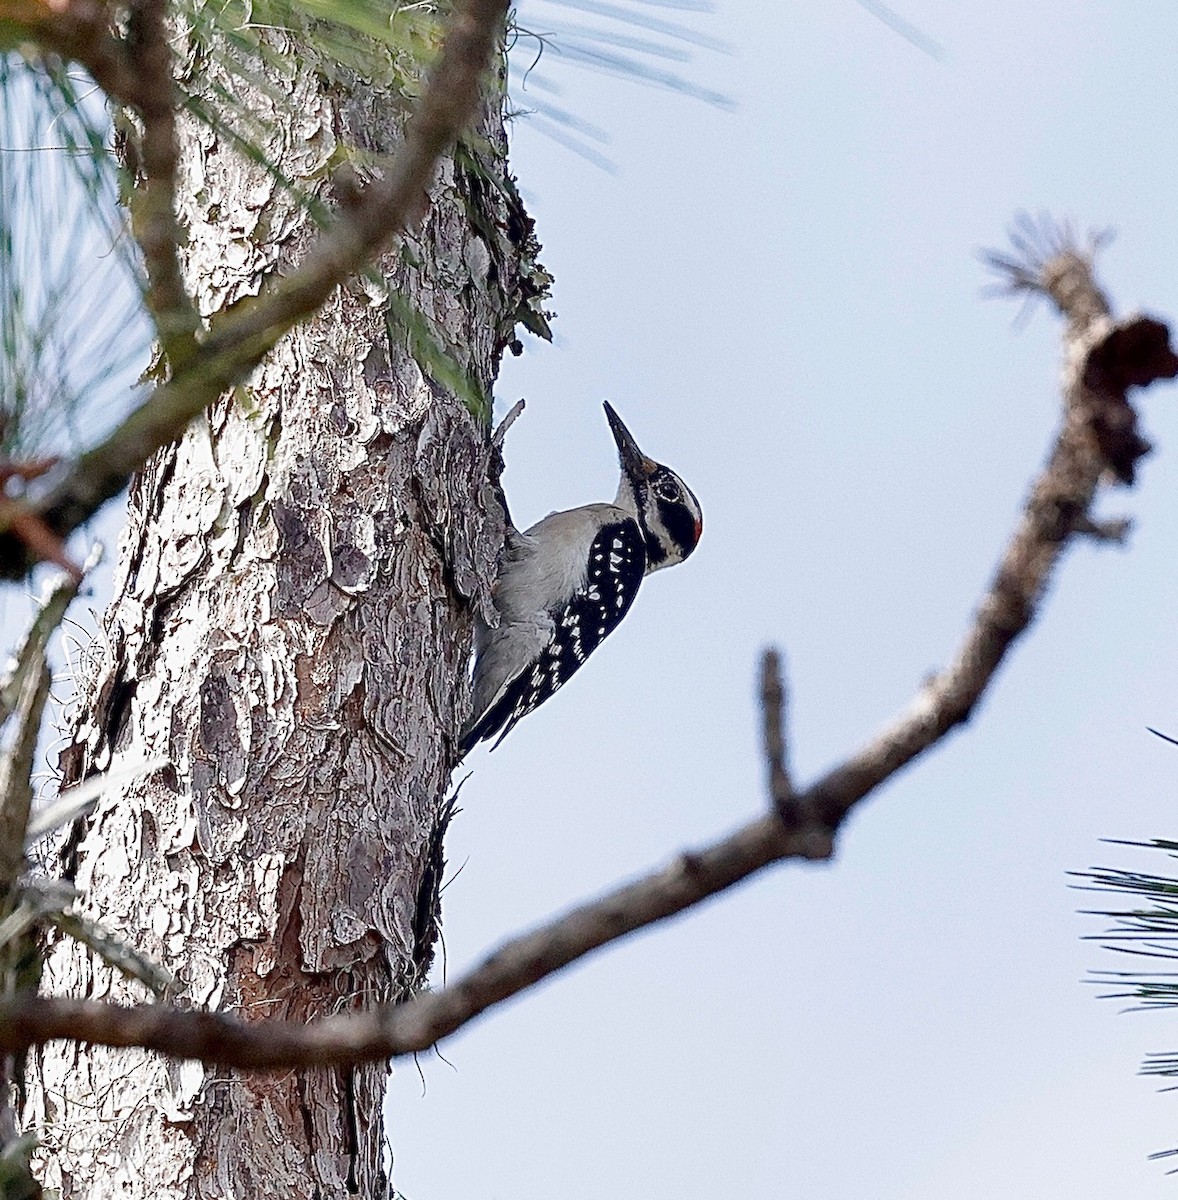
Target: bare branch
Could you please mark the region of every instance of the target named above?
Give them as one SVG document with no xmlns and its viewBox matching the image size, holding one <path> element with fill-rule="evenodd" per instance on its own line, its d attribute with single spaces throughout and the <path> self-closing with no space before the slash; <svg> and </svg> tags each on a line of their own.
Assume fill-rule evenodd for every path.
<svg viewBox="0 0 1178 1200">
<path fill-rule="evenodd" d="M 763 728 L 763 745 L 768 771 L 768 780 L 770 796 L 779 816 L 789 824 L 796 824 L 796 815 L 792 810 L 794 794 L 787 763 L 785 726 L 786 704 L 780 655 L 776 649 L 767 649 L 762 656 L 761 681 L 761 697 Z"/>
<path fill-rule="evenodd" d="M 0 762 L 0 915 L 4 915 L 15 883 L 23 867 L 25 838 L 33 796 L 31 776 L 42 716 L 49 693 L 51 674 L 43 647 L 24 676 L 15 713 L 16 727 L 12 741 Z"/>
<path fill-rule="evenodd" d="M 16 1051 L 60 1037 L 115 1046 L 141 1046 L 165 1054 L 244 1068 L 275 1068 L 379 1059 L 425 1050 L 485 1011 L 602 946 L 689 908 L 785 858 L 829 858 L 838 829 L 854 806 L 880 784 L 969 718 L 1010 649 L 1035 618 L 1052 571 L 1071 539 L 1109 528 L 1091 513 L 1101 480 L 1133 481 L 1136 462 L 1146 450 L 1126 391 L 1178 373 L 1166 325 L 1144 316 L 1115 322 L 1093 275 L 1091 258 L 1055 233 L 1051 253 L 1038 260 L 1027 235 L 1016 248 L 1032 261 L 1003 260 L 1021 288 L 1034 287 L 1051 298 L 1066 319 L 1063 422 L 1046 466 L 1034 483 L 1013 536 L 950 666 L 927 682 L 905 711 L 850 758 L 801 792 L 792 791 L 786 766 L 780 665 L 771 651 L 762 664 L 762 693 L 765 745 L 776 812 L 763 816 L 701 851 L 684 854 L 660 871 L 616 889 L 508 943 L 452 985 L 396 1006 L 305 1023 L 247 1022 L 222 1014 L 189 1011 L 168 1005 L 116 1006 L 81 1000 L 13 996 L 0 1000 L 0 1049 Z"/>
<path fill-rule="evenodd" d="M 684 855 L 657 874 L 628 885 L 568 913 L 547 926 L 510 942 L 454 984 L 395 1006 L 307 1023 L 266 1020 L 249 1023 L 221 1014 L 185 1011 L 166 1005 L 120 1006 L 85 1000 L 16 997 L 0 1000 L 0 1049 L 16 1050 L 62 1037 L 113 1046 L 142 1046 L 172 1057 L 193 1058 L 246 1069 L 353 1063 L 423 1051 L 488 1009 L 597 948 L 635 930 L 675 914 L 743 880 L 769 862 L 802 853 L 808 837 L 788 833 L 776 816 L 767 816 L 705 851 Z"/>
<path fill-rule="evenodd" d="M 165 0 L 131 0 L 127 34 L 128 50 L 138 69 L 138 85 L 133 101 L 143 126 L 136 163 L 143 173 L 143 184 L 134 190 L 130 203 L 134 235 L 143 252 L 148 277 L 147 304 L 153 316 L 165 356 L 173 374 L 183 370 L 196 354 L 200 317 L 183 281 L 178 249 L 182 237 L 175 206 L 175 179 L 178 157 L 175 116 L 176 102 L 172 55 L 167 36 Z"/>
<path fill-rule="evenodd" d="M 47 592 L 24 638 L 0 677 L 0 723 L 7 720 L 16 707 L 25 679 L 44 655 L 49 639 L 60 624 L 78 591 L 78 582 L 73 576 L 61 576 L 49 583 Z"/>
<path fill-rule="evenodd" d="M 775 813 L 761 817 L 701 851 L 684 854 L 662 870 L 618 888 L 507 944 L 450 986 L 396 1006 L 304 1024 L 267 1021 L 246 1023 L 224 1015 L 186 1011 L 166 1005 L 119 1007 L 84 1000 L 16 997 L 0 1002 L 0 1049 L 16 1050 L 62 1037 L 116 1046 L 139 1045 L 165 1054 L 244 1068 L 274 1068 L 380 1059 L 424 1050 L 494 1006 L 607 943 L 679 913 L 785 858 L 829 858 L 837 831 L 853 807 L 871 791 L 969 717 L 1007 653 L 1035 616 L 1051 571 L 1071 537 L 1090 533 L 1095 523 L 1089 510 L 1103 474 L 1124 478 L 1133 459 L 1109 457 L 1109 442 L 1098 427 L 1104 406 L 1128 404 L 1124 387 L 1178 374 L 1165 325 L 1139 317 L 1114 324 L 1084 257 L 1067 247 L 1041 265 L 1041 280 L 1067 319 L 1063 425 L 1046 467 L 1034 484 L 1022 517 L 952 665 L 928 682 L 908 709 L 857 753 L 802 792 L 789 794 L 780 721 L 784 697 L 772 656 L 763 665 L 765 732 L 775 798 L 785 779 L 787 821 Z"/>
<path fill-rule="evenodd" d="M 1070 538 L 1092 532 L 1091 505 L 1104 473 L 1131 484 L 1136 460 L 1147 446 L 1136 434 L 1136 415 L 1125 392 L 1130 383 L 1142 385 L 1178 375 L 1178 361 L 1169 346 L 1166 325 L 1140 316 L 1115 324 L 1092 274 L 1091 260 L 1068 247 L 1042 265 L 1042 282 L 1068 323 L 1065 336 L 1064 419 L 1046 468 L 1034 483 L 1021 520 L 950 667 L 930 680 L 904 713 L 855 756 L 823 778 L 805 793 L 817 820 L 833 831 L 860 799 L 958 725 L 967 721 L 1007 652 L 1033 620 L 1052 572 Z M 1108 437 L 1106 413 L 1123 414 L 1118 438 Z"/>
</svg>

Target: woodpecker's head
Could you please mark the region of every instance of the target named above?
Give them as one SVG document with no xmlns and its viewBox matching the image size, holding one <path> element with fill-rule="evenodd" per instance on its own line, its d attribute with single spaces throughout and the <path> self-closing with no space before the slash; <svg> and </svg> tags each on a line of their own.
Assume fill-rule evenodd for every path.
<svg viewBox="0 0 1178 1200">
<path fill-rule="evenodd" d="M 647 556 L 647 573 L 682 561 L 690 555 L 699 541 L 702 531 L 702 512 L 698 501 L 690 489 L 673 471 L 643 455 L 633 438 L 609 403 L 604 406 L 619 452 L 622 474 L 616 504 L 635 516 L 643 532 Z"/>
</svg>

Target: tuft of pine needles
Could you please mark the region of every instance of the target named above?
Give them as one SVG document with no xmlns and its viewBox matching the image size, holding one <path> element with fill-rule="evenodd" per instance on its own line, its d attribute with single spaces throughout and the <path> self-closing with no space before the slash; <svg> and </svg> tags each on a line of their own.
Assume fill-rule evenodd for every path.
<svg viewBox="0 0 1178 1200">
<path fill-rule="evenodd" d="M 133 145 L 135 123 L 114 112 L 90 79 L 50 57 L 0 52 L 0 455 L 15 459 L 71 453 L 102 438 L 135 403 L 137 385 L 149 364 L 154 333 L 143 303 L 143 270 L 122 203 L 135 183 L 114 154 L 115 129 Z M 448 6 L 441 0 L 176 0 L 171 7 L 179 102 L 187 118 L 212 129 L 219 141 L 271 175 L 278 197 L 322 226 L 330 224 L 332 203 L 323 179 L 288 179 L 273 160 L 276 110 L 289 103 L 290 81 L 311 69 L 329 84 L 365 79 L 404 96 L 408 112 L 440 47 Z M 603 71 L 722 106 L 730 101 L 677 69 L 697 50 L 721 50 L 722 44 L 675 14 L 710 13 L 708 0 L 528 0 L 515 16 L 507 47 L 510 87 L 518 98 L 531 83 L 531 112 L 539 129 L 608 168 L 609 161 L 587 143 L 607 141 L 607 132 L 555 102 L 561 82 L 537 63 Z M 483 413 L 489 401 L 426 319 L 392 298 L 390 320 L 408 329 L 416 352 L 433 375 L 456 389 L 472 411 Z M 381 169 L 382 154 L 340 141 L 330 166 L 351 168 L 360 179 Z M 372 268 L 373 281 L 381 291 L 391 284 Z M 541 311 L 536 332 L 547 335 Z"/>
<path fill-rule="evenodd" d="M 111 126 L 102 98 L 88 79 L 52 60 L 30 59 L 13 52 L 0 54 L 0 452 L 15 459 L 75 449 L 111 428 L 131 404 L 133 387 L 147 360 L 149 327 L 141 317 L 141 280 L 133 244 L 127 235 L 118 196 L 119 174 L 110 146 Z"/>
<path fill-rule="evenodd" d="M 1127 897 L 1129 902 L 1123 906 L 1084 911 L 1112 922 L 1108 929 L 1087 939 L 1100 942 L 1105 949 L 1134 960 L 1135 965 L 1123 970 L 1106 969 L 1091 971 L 1091 981 L 1110 990 L 1102 991 L 1102 998 L 1134 1000 L 1134 1009 L 1150 1010 L 1178 1007 L 1178 875 L 1116 868 L 1094 868 L 1075 875 L 1086 882 L 1078 886 L 1110 895 Z M 1178 1051 L 1150 1053 L 1141 1067 L 1141 1074 L 1164 1078 L 1178 1077 Z M 1164 852 L 1171 859 L 1178 859 L 1178 841 L 1158 838 L 1147 842 L 1116 841 L 1112 843 Z M 1152 1153 L 1151 1160 L 1178 1155 L 1178 1148 Z"/>
</svg>

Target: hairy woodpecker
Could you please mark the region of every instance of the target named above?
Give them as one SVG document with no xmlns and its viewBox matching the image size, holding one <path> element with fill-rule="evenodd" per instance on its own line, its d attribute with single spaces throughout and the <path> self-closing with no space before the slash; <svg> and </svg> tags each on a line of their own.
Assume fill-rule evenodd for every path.
<svg viewBox="0 0 1178 1200">
<path fill-rule="evenodd" d="M 465 755 L 478 741 L 504 736 L 520 720 L 559 689 L 627 614 L 645 574 L 685 560 L 695 548 L 702 533 L 702 512 L 695 495 L 672 470 L 646 457 L 609 403 L 604 407 L 620 455 L 621 481 L 613 504 L 599 503 L 550 514 L 523 533 L 508 525 L 494 600 L 500 623 L 493 629 L 481 622 L 476 630 L 472 716 L 460 738 L 460 754 Z"/>
</svg>

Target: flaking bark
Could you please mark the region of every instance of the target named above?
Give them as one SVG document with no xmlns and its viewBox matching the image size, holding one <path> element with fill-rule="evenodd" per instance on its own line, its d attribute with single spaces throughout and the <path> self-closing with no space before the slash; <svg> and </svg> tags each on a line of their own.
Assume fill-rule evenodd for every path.
<svg viewBox="0 0 1178 1200">
<path fill-rule="evenodd" d="M 185 1003 L 255 1017 L 305 1018 L 394 1000 L 412 990 L 436 928 L 416 913 L 445 810 L 453 735 L 465 712 L 471 611 L 487 606 L 502 518 L 487 478 L 486 430 L 416 362 L 372 281 L 339 291 L 319 319 L 287 336 L 246 387 L 225 398 L 136 480 L 98 667 L 87 686 L 66 776 L 103 771 L 119 753 L 165 757 L 170 765 L 103 802 L 65 854 L 91 914 L 174 973 Z M 45 1142 L 48 1177 L 68 1197 L 385 1196 L 381 1111 L 384 1065 L 255 1076 L 158 1061 L 141 1052 L 64 1045 L 41 1053 L 32 1114 Z M 531 299 L 517 254 L 528 225 L 511 203 L 497 90 L 473 148 L 444 163 L 424 222 L 382 265 L 394 288 L 429 320 L 462 366 L 487 393 L 520 309 Z M 206 126 L 182 127 L 178 194 L 191 238 L 185 274 L 205 316 L 249 292 L 262 267 L 296 261 L 308 240 L 307 219 L 267 173 L 247 164 Z M 305 68 L 287 79 L 292 102 L 272 109 L 272 154 L 284 176 L 314 190 L 344 145 L 387 152 L 405 115 L 400 96 Z M 137 998 L 136 991 L 68 942 L 56 945 L 46 964 L 49 990 L 94 998 Z"/>
</svg>

